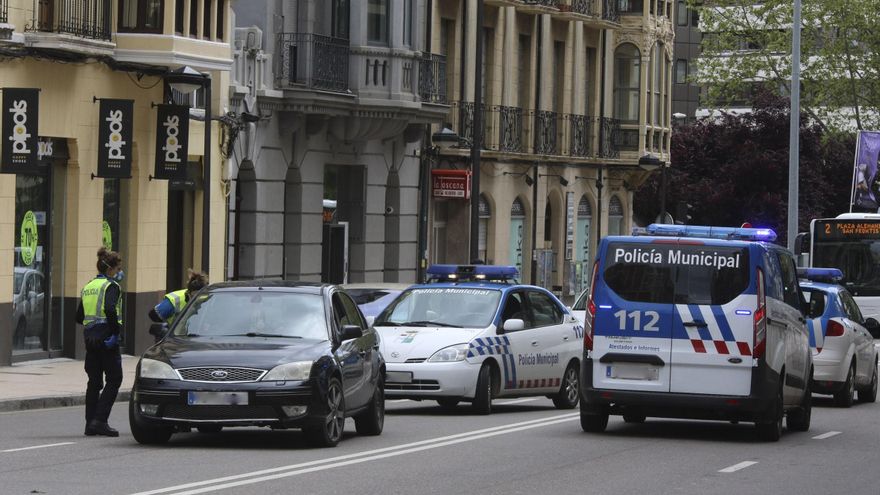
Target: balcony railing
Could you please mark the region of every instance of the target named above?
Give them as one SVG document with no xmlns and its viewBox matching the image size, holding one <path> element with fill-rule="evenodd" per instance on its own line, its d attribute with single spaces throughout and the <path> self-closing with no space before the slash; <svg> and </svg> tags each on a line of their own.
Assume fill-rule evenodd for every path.
<svg viewBox="0 0 880 495">
<path fill-rule="evenodd" d="M 8 23 L 8 0 L 0 0 L 0 23 Z"/>
<path fill-rule="evenodd" d="M 482 126 L 481 138 L 482 148 L 489 151 L 543 155 L 577 158 L 617 158 L 619 154 L 619 123 L 616 119 L 592 117 L 583 115 L 531 110 L 508 106 L 484 106 L 482 112 Z M 450 113 L 450 122 L 461 139 L 461 146 L 470 147 L 474 140 L 474 127 L 473 122 L 475 106 L 473 102 L 452 102 Z"/>
<path fill-rule="evenodd" d="M 557 7 L 559 3 L 559 0 L 523 0 L 523 3 L 528 4 L 534 5 L 538 5 L 550 7 Z"/>
<path fill-rule="evenodd" d="M 602 19 L 614 22 L 619 22 L 620 18 L 620 10 L 618 7 L 618 0 L 600 0 L 603 2 Z"/>
<path fill-rule="evenodd" d="M 33 5 L 34 18 L 27 28 L 28 31 L 48 32 L 73 35 L 79 37 L 107 41 L 111 41 L 111 0 L 34 0 Z"/>
<path fill-rule="evenodd" d="M 573 0 L 571 4 L 571 11 L 581 14 L 588 15 L 598 15 L 599 11 L 597 3 L 597 0 Z"/>
<path fill-rule="evenodd" d="M 447 104 L 447 97 L 446 88 L 447 84 L 446 73 L 446 56 L 429 53 L 425 53 L 419 62 L 419 94 L 422 101 L 426 103 Z"/>
<path fill-rule="evenodd" d="M 278 51 L 279 65 L 276 75 L 276 81 L 279 87 L 292 87 L 303 86 L 307 88 L 337 92 L 346 92 L 349 88 L 349 76 L 350 48 L 348 40 L 310 33 L 279 33 L 276 47 Z"/>
</svg>

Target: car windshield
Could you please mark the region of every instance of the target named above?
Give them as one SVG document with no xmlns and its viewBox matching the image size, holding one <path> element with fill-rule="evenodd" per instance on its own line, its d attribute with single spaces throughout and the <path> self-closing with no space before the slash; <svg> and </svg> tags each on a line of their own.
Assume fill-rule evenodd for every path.
<svg viewBox="0 0 880 495">
<path fill-rule="evenodd" d="M 396 294 L 400 292 L 399 290 L 396 291 L 388 289 L 365 288 L 359 289 L 350 289 L 346 288 L 346 293 L 350 295 L 357 305 L 361 305 L 373 302 L 384 297 L 385 296 L 391 294 Z"/>
<path fill-rule="evenodd" d="M 487 327 L 494 319 L 501 296 L 501 291 L 492 289 L 459 287 L 440 287 L 436 288 L 418 288 L 407 290 L 377 317 L 374 326 L 414 326 L 463 327 L 480 328 Z"/>
<path fill-rule="evenodd" d="M 323 298 L 319 295 L 290 292 L 258 291 L 218 291 L 201 295 L 194 301 L 174 327 L 173 332 L 176 336 L 204 337 L 225 336 L 280 337 L 324 340 L 328 338 Z"/>
</svg>

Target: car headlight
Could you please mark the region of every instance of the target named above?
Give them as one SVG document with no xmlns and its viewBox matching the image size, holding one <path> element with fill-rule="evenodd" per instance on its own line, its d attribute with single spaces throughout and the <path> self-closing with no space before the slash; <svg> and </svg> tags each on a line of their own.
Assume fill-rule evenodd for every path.
<svg viewBox="0 0 880 495">
<path fill-rule="evenodd" d="M 141 360 L 140 367 L 140 378 L 161 379 L 166 379 L 179 380 L 180 378 L 171 366 L 164 362 L 152 359 L 145 358 Z"/>
<path fill-rule="evenodd" d="M 296 362 L 288 363 L 277 366 L 269 371 L 262 379 L 262 381 L 304 381 L 309 379 L 313 361 Z"/>
<path fill-rule="evenodd" d="M 468 344 L 458 344 L 444 348 L 434 353 L 427 361 L 430 362 L 450 362 L 461 361 L 466 358 L 468 350 Z"/>
</svg>

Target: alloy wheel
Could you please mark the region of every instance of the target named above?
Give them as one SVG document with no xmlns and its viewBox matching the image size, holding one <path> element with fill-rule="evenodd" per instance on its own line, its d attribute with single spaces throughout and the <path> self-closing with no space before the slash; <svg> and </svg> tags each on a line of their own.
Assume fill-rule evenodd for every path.
<svg viewBox="0 0 880 495">
<path fill-rule="evenodd" d="M 325 427 L 329 438 L 333 440 L 339 439 L 342 435 L 344 424 L 344 412 L 342 409 L 342 393 L 337 384 L 332 383 L 327 393 L 328 409 L 329 411 L 326 420 Z"/>
</svg>

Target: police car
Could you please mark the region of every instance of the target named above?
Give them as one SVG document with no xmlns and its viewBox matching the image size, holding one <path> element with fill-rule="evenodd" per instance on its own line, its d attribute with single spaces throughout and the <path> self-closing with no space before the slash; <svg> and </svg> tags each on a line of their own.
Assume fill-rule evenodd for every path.
<svg viewBox="0 0 880 495">
<path fill-rule="evenodd" d="M 869 328 L 876 334 L 880 329 L 880 324 L 872 318 L 864 319 L 858 306 L 848 291 L 838 284 L 844 277 L 839 269 L 810 268 L 799 270 L 800 286 L 809 305 L 808 319 L 809 337 L 815 368 L 811 391 L 822 394 L 833 394 L 836 405 L 849 408 L 852 404 L 857 390 L 859 402 L 875 402 L 878 388 L 878 355 Z"/>
<path fill-rule="evenodd" d="M 381 337 L 381 351 L 386 360 L 385 397 L 436 401 L 443 407 L 453 407 L 462 401 L 471 402 L 473 410 L 480 414 L 490 414 L 494 398 L 547 395 L 559 409 L 574 408 L 578 402 L 578 380 L 583 327 L 554 295 L 543 288 L 515 283 L 517 272 L 515 267 L 483 265 L 433 265 L 427 270 L 432 283 L 410 287 L 380 314 L 372 324 Z"/>
<path fill-rule="evenodd" d="M 588 309 L 582 373 L 581 425 L 585 431 L 598 432 L 606 429 L 609 414 L 622 415 L 626 422 L 643 422 L 647 416 L 756 422 L 759 437 L 772 441 L 779 440 L 785 413 L 789 430 L 809 430 L 811 413 L 810 379 L 812 372 L 812 359 L 793 254 L 772 243 L 776 236 L 773 230 L 651 224 L 642 235 L 603 238 L 592 275 Z"/>
</svg>

